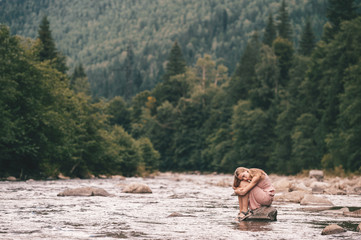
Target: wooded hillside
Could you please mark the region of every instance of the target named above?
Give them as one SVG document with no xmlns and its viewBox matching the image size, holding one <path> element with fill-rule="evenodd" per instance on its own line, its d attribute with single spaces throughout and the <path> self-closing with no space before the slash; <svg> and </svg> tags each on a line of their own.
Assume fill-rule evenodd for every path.
<svg viewBox="0 0 361 240">
<path fill-rule="evenodd" d="M 199 57 L 208 54 L 224 64 L 232 74 L 250 36 L 256 31 L 262 36 L 270 13 L 276 16 L 282 0 L 212 0 L 206 1 L 184 0 L 161 1 L 155 0 L 127 0 L 123 1 L 107 0 L 90 1 L 86 0 L 42 0 L 38 1 L 30 0 L 2 0 L 0 4 L 0 22 L 9 26 L 13 34 L 34 38 L 37 36 L 37 29 L 43 16 L 48 16 L 54 39 L 59 49 L 67 58 L 67 63 L 71 72 L 77 64 L 82 63 L 89 78 L 93 94 L 110 98 L 119 95 L 128 99 L 143 90 L 153 88 L 162 78 L 168 55 L 174 41 L 178 41 L 188 65 L 193 66 Z M 287 0 L 289 17 L 292 28 L 292 41 L 297 49 L 302 30 L 307 18 L 311 20 L 312 28 L 317 40 L 321 35 L 323 26 L 326 21 L 325 15 L 327 0 Z M 132 81 L 131 88 L 127 85 L 127 81 Z M 276 23 L 280 22 L 275 18 Z"/>
</svg>

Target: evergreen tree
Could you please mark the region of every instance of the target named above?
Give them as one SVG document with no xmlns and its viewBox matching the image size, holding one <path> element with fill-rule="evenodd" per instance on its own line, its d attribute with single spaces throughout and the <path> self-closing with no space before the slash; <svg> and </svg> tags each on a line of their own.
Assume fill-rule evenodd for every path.
<svg viewBox="0 0 361 240">
<path fill-rule="evenodd" d="M 272 13 L 270 13 L 269 16 L 268 21 L 266 26 L 264 35 L 263 39 L 263 43 L 271 47 L 273 42 L 275 39 L 277 35 L 277 33 L 276 26 L 275 26 Z"/>
<path fill-rule="evenodd" d="M 327 13 L 326 15 L 330 23 L 332 28 L 331 31 L 332 36 L 337 33 L 340 29 L 340 25 L 342 21 L 349 20 L 353 19 L 353 18 L 357 17 L 355 2 L 355 0 L 329 0 L 328 3 Z"/>
<path fill-rule="evenodd" d="M 40 24 L 38 32 L 38 37 L 42 43 L 42 49 L 40 50 L 39 55 L 40 61 L 51 60 L 55 59 L 57 56 L 57 52 L 54 40 L 53 40 L 50 28 L 50 24 L 47 18 L 47 16 L 44 16 Z"/>
<path fill-rule="evenodd" d="M 273 48 L 275 53 L 278 58 L 278 63 L 280 71 L 280 78 L 278 86 L 278 88 L 285 87 L 286 87 L 287 84 L 289 80 L 289 69 L 290 69 L 292 65 L 293 53 L 293 48 L 292 44 L 289 40 L 282 38 L 277 38 L 273 43 Z"/>
<path fill-rule="evenodd" d="M 168 57 L 168 62 L 166 68 L 166 72 L 164 76 L 165 81 L 169 79 L 172 75 L 173 76 L 180 74 L 185 73 L 186 69 L 186 63 L 183 57 L 183 55 L 180 47 L 179 46 L 177 41 L 175 41 L 170 52 L 169 59 Z"/>
<path fill-rule="evenodd" d="M 227 86 L 227 91 L 232 102 L 234 104 L 241 99 L 247 99 L 248 97 L 249 90 L 253 89 L 257 83 L 255 80 L 256 76 L 255 70 L 256 66 L 259 61 L 261 42 L 260 44 L 257 32 L 248 43 L 246 47 L 235 71 L 231 79 L 228 88 Z"/>
<path fill-rule="evenodd" d="M 311 24 L 309 19 L 307 19 L 306 24 L 302 32 L 302 34 L 300 42 L 300 46 L 299 50 L 300 54 L 304 55 L 305 56 L 310 56 L 315 46 L 315 38 L 314 34 L 312 30 Z"/>
<path fill-rule="evenodd" d="M 178 75 L 186 73 L 186 63 L 183 57 L 182 52 L 177 42 L 175 42 L 172 48 L 169 56 L 165 74 L 163 78 L 163 82 L 160 83 L 154 88 L 153 93 L 156 99 L 158 107 L 165 101 L 168 101 L 173 104 L 177 105 L 176 104 L 180 97 L 184 96 L 188 91 L 189 87 L 185 76 L 176 76 Z"/>
<path fill-rule="evenodd" d="M 285 2 L 285 0 L 283 0 L 281 6 L 279 10 L 279 14 L 277 18 L 278 22 L 279 22 L 277 26 L 278 32 L 278 37 L 279 37 L 292 41 L 292 31 L 291 24 L 289 18 L 288 11 L 286 10 L 287 6 Z"/>
<path fill-rule="evenodd" d="M 57 51 L 54 40 L 53 40 L 50 28 L 50 24 L 47 18 L 47 16 L 44 16 L 40 24 L 38 32 L 38 37 L 40 40 L 42 44 L 42 46 L 38 54 L 39 54 L 39 60 L 42 61 L 49 60 L 53 65 L 56 69 L 62 73 L 65 73 L 68 69 L 66 65 L 66 60 L 65 56 L 61 53 Z"/>
<path fill-rule="evenodd" d="M 125 69 L 125 78 L 126 86 L 124 95 L 125 99 L 130 99 L 131 96 L 133 96 L 134 89 L 133 91 L 134 85 L 134 74 L 135 76 L 134 67 L 134 53 L 131 45 L 128 45 L 127 50 L 127 56 L 125 62 L 124 71 Z"/>
<path fill-rule="evenodd" d="M 83 78 L 87 77 L 82 64 L 80 63 L 75 66 L 74 71 L 70 78 L 70 84 L 71 88 L 73 86 L 76 79 L 79 78 Z"/>
</svg>

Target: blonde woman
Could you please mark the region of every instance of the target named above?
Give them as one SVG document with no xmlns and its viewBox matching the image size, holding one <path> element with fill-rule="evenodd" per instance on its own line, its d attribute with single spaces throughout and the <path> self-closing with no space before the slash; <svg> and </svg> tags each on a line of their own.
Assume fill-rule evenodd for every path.
<svg viewBox="0 0 361 240">
<path fill-rule="evenodd" d="M 267 174 L 263 170 L 254 168 L 249 169 L 242 167 L 240 167 L 235 170 L 234 177 L 234 181 L 233 185 L 234 193 L 238 196 L 240 212 L 238 216 L 239 221 L 243 220 L 252 214 L 252 211 L 263 206 L 270 206 L 272 202 L 274 197 L 275 191 Z"/>
</svg>

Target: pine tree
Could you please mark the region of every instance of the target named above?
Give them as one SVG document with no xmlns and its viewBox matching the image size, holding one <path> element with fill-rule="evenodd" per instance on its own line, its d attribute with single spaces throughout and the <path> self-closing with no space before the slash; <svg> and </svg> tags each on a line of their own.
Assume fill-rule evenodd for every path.
<svg viewBox="0 0 361 240">
<path fill-rule="evenodd" d="M 357 17 L 357 16 L 355 4 L 355 0 L 329 0 L 329 4 L 327 9 L 327 13 L 326 15 L 332 27 L 332 31 L 331 29 L 333 35 L 337 33 L 340 29 L 340 25 L 342 21 L 355 19 L 353 18 Z"/>
<path fill-rule="evenodd" d="M 263 39 L 263 43 L 271 47 L 273 42 L 275 39 L 277 34 L 276 27 L 274 23 L 273 16 L 271 12 L 269 15 L 269 16 Z"/>
<path fill-rule="evenodd" d="M 304 55 L 305 56 L 310 56 L 315 46 L 315 38 L 314 34 L 312 30 L 311 23 L 309 19 L 307 19 L 306 24 L 303 30 L 300 42 L 300 46 L 299 50 L 300 54 Z"/>
<path fill-rule="evenodd" d="M 38 37 L 40 40 L 42 44 L 42 46 L 38 54 L 39 56 L 39 60 L 41 61 L 50 60 L 53 65 L 56 69 L 62 73 L 65 73 L 68 69 L 66 65 L 66 60 L 65 56 L 61 53 L 57 51 L 54 40 L 53 40 L 50 28 L 50 24 L 47 18 L 47 16 L 44 16 L 39 27 L 38 33 Z"/>
<path fill-rule="evenodd" d="M 277 26 L 278 30 L 278 36 L 287 40 L 292 41 L 292 31 L 288 13 L 287 9 L 286 11 L 287 6 L 285 2 L 285 0 L 283 0 L 281 6 L 279 10 L 279 14 L 277 18 L 277 19 L 279 22 Z"/>
<path fill-rule="evenodd" d="M 39 55 L 40 61 L 51 60 L 52 60 L 57 57 L 57 52 L 54 41 L 52 37 L 52 36 L 50 28 L 50 24 L 47 18 L 47 16 L 44 16 L 39 27 L 38 33 L 38 37 L 42 43 L 42 49 L 40 50 Z"/>
<path fill-rule="evenodd" d="M 127 50 L 127 56 L 125 62 L 124 71 L 125 69 L 125 77 L 126 85 L 125 94 L 124 96 L 126 100 L 130 99 L 131 96 L 133 96 L 134 74 L 134 53 L 132 47 L 132 45 L 128 45 Z"/>
<path fill-rule="evenodd" d="M 76 78 L 82 78 L 87 77 L 84 70 L 83 65 L 81 63 L 77 65 L 74 69 L 74 71 L 72 75 L 71 74 L 70 84 L 71 86 L 73 82 L 74 82 Z"/>
<path fill-rule="evenodd" d="M 178 44 L 176 40 L 171 50 L 170 54 L 166 68 L 166 72 L 164 76 L 165 80 L 169 79 L 172 75 L 173 76 L 180 74 L 185 73 L 186 69 L 186 63 L 183 57 L 183 55 L 181 49 Z"/>
<path fill-rule="evenodd" d="M 287 84 L 289 79 L 289 69 L 290 69 L 292 65 L 293 53 L 293 47 L 292 43 L 288 40 L 283 38 L 278 37 L 273 43 L 273 48 L 275 53 L 278 58 L 278 63 L 280 70 L 280 74 L 279 87 L 286 87 Z"/>
<path fill-rule="evenodd" d="M 232 77 L 227 91 L 228 91 L 231 102 L 235 104 L 238 100 L 243 99 L 247 99 L 248 97 L 249 90 L 253 89 L 256 82 L 255 80 L 256 76 L 255 70 L 256 66 L 259 62 L 260 54 L 260 50 L 261 44 L 258 37 L 257 32 L 248 43 L 244 52 Z"/>
</svg>

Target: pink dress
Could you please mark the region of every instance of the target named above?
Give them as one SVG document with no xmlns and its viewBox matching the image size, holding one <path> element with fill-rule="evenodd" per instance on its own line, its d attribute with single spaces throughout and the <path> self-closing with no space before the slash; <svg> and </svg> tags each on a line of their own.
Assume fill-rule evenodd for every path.
<svg viewBox="0 0 361 240">
<path fill-rule="evenodd" d="M 265 178 L 258 183 L 255 187 L 253 187 L 249 193 L 249 208 L 252 210 L 256 209 L 262 206 L 270 206 L 273 200 L 275 193 L 275 189 L 272 185 L 270 180 L 267 174 L 266 174 Z"/>
</svg>

